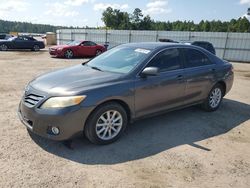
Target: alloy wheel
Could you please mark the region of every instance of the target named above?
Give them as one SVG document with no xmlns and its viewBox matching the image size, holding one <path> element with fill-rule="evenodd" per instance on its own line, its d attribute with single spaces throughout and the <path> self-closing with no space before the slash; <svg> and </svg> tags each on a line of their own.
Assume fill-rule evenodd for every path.
<svg viewBox="0 0 250 188">
<path fill-rule="evenodd" d="M 103 52 L 101 50 L 97 50 L 96 52 L 96 56 L 98 56 Z"/>
<path fill-rule="evenodd" d="M 41 48 L 37 45 L 36 45 L 33 47 L 34 51 L 39 51 L 40 49 Z"/>
<path fill-rule="evenodd" d="M 69 59 L 72 58 L 73 58 L 73 52 L 71 50 L 67 50 L 65 53 L 65 57 Z"/>
<path fill-rule="evenodd" d="M 109 110 L 102 114 L 97 121 L 96 126 L 96 134 L 100 139 L 105 140 L 110 140 L 117 136 L 120 132 L 122 128 L 123 123 L 123 119 L 121 113 L 115 110 Z"/>
<path fill-rule="evenodd" d="M 3 43 L 0 47 L 1 51 L 7 51 L 8 49 L 8 47 L 4 44 Z"/>
<path fill-rule="evenodd" d="M 211 108 L 217 108 L 219 105 L 221 101 L 222 97 L 222 92 L 220 88 L 215 88 L 211 93 L 209 97 L 209 104 Z"/>
</svg>

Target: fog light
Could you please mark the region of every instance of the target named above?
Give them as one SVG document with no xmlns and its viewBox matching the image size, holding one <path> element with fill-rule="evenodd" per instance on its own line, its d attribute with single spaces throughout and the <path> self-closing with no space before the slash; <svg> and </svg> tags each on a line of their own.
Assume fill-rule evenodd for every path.
<svg viewBox="0 0 250 188">
<path fill-rule="evenodd" d="M 51 130 L 54 135 L 58 135 L 60 132 L 59 128 L 55 127 L 52 127 Z"/>
</svg>

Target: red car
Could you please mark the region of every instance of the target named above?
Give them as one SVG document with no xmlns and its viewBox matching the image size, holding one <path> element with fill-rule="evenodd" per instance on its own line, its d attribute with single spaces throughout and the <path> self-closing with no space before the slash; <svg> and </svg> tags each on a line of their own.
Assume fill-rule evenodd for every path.
<svg viewBox="0 0 250 188">
<path fill-rule="evenodd" d="M 99 45 L 91 41 L 73 41 L 66 45 L 60 45 L 49 48 L 49 51 L 50 55 L 57 57 L 64 57 L 69 59 L 75 57 L 97 56 L 106 51 L 106 50 L 105 46 L 101 45 Z"/>
</svg>

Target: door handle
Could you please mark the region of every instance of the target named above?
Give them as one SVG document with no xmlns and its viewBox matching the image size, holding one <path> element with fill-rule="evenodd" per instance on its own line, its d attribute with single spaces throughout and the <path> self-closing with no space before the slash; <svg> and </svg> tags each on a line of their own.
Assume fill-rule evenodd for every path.
<svg viewBox="0 0 250 188">
<path fill-rule="evenodd" d="M 210 71 L 215 72 L 216 69 L 215 68 L 211 68 Z"/>
<path fill-rule="evenodd" d="M 177 78 L 177 80 L 182 80 L 183 79 L 183 75 L 178 75 Z"/>
</svg>

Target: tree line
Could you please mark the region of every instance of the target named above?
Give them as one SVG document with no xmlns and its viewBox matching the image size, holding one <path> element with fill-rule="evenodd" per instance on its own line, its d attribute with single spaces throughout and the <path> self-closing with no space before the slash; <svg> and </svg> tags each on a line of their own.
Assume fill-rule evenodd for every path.
<svg viewBox="0 0 250 188">
<path fill-rule="evenodd" d="M 68 28 L 73 29 L 73 27 L 68 27 L 56 26 L 45 24 L 36 24 L 25 22 L 8 21 L 0 20 L 0 33 L 18 32 L 31 33 L 41 33 L 52 32 L 56 32 L 56 30 L 61 29 Z"/>
<path fill-rule="evenodd" d="M 230 21 L 206 21 L 203 20 L 198 23 L 194 23 L 193 21 L 176 21 L 172 22 L 166 21 L 156 21 L 152 19 L 149 15 L 144 16 L 141 9 L 137 8 L 131 14 L 127 12 L 123 12 L 118 9 L 114 9 L 109 7 L 102 13 L 102 19 L 106 27 L 110 29 L 121 30 L 151 30 L 174 31 L 194 31 L 217 32 L 250 32 L 250 23 L 248 19 L 244 17 L 244 18 L 233 19 Z"/>
<path fill-rule="evenodd" d="M 193 21 L 176 21 L 172 22 L 168 21 L 156 21 L 152 19 L 149 15 L 144 16 L 141 10 L 138 8 L 135 9 L 132 14 L 108 7 L 102 14 L 102 19 L 105 25 L 105 28 L 119 30 L 145 30 L 180 31 L 195 31 L 218 32 L 250 32 L 250 23 L 247 18 L 232 19 L 231 21 L 205 21 L 203 20 L 198 23 L 194 23 Z M 70 27 L 56 26 L 45 24 L 35 24 L 24 22 L 20 22 L 8 21 L 0 20 L 0 33 L 18 32 L 33 33 L 37 33 L 56 32 L 56 30 L 61 29 L 89 28 L 91 27 Z M 99 28 L 103 30 L 103 27 Z"/>
</svg>

